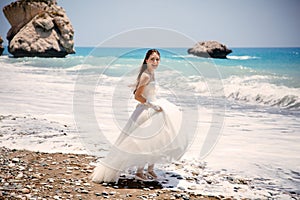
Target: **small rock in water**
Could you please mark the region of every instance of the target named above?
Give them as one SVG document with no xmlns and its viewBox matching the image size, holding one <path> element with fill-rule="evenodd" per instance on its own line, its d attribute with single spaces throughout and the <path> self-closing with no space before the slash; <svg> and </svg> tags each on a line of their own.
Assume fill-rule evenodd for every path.
<svg viewBox="0 0 300 200">
<path fill-rule="evenodd" d="M 179 186 L 178 189 L 180 190 L 184 190 L 186 189 L 182 186 Z"/>
</svg>

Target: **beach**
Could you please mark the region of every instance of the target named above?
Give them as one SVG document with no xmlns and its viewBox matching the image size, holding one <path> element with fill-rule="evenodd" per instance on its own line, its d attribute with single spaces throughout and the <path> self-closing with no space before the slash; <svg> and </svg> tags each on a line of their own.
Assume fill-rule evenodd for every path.
<svg viewBox="0 0 300 200">
<path fill-rule="evenodd" d="M 0 156 L 1 166 L 1 171 L 0 198 L 3 199 L 201 199 L 205 200 L 224 199 L 253 199 L 278 198 L 277 193 L 263 191 L 259 188 L 255 188 L 253 180 L 240 177 L 232 174 L 228 174 L 224 169 L 218 172 L 207 169 L 205 163 L 186 161 L 172 163 L 157 170 L 161 176 L 164 176 L 164 181 L 158 182 L 144 182 L 138 181 L 127 175 L 122 175 L 117 183 L 94 183 L 88 177 L 92 173 L 94 166 L 89 163 L 96 162 L 97 157 L 85 154 L 57 153 L 47 153 L 36 151 L 10 149 L 2 147 Z M 292 198 L 293 196 L 286 194 L 280 194 L 280 198 Z M 177 185 L 179 181 L 186 182 L 180 186 Z"/>
<path fill-rule="evenodd" d="M 269 50 L 237 49 L 230 59 L 226 60 L 201 59 L 187 55 L 182 49 L 162 50 L 162 61 L 156 77 L 160 85 L 159 96 L 179 105 L 187 114 L 193 114 L 188 118 L 191 125 L 189 131 L 190 145 L 181 160 L 166 164 L 158 164 L 155 168 L 161 179 L 160 183 L 163 188 L 157 189 L 142 185 L 141 188 L 119 188 L 114 185 L 93 183 L 87 178 L 92 170 L 105 155 L 125 124 L 137 103 L 132 97 L 132 90 L 128 85 L 134 83 L 144 50 L 102 49 L 91 54 L 89 48 L 79 48 L 76 54 L 63 59 L 55 58 L 20 58 L 16 59 L 5 56 L 0 57 L 0 81 L 1 93 L 0 124 L 1 172 L 0 198 L 57 199 L 99 199 L 103 198 L 118 199 L 162 199 L 256 199 L 298 199 L 300 194 L 299 182 L 300 178 L 300 169 L 299 144 L 300 140 L 299 111 L 300 84 L 299 79 L 299 49 L 273 49 Z M 131 180 L 132 171 L 124 172 L 124 176 Z M 271 65 L 273 58 L 266 55 L 276 55 L 278 61 Z M 206 142 L 213 138 L 213 143 Z M 221 76 L 215 73 L 216 68 Z"/>
<path fill-rule="evenodd" d="M 0 199 L 149 199 L 170 199 L 174 198 L 191 199 L 221 199 L 221 197 L 212 197 L 181 192 L 182 191 L 173 191 L 162 189 L 158 189 L 156 185 L 152 186 L 132 181 L 131 186 L 125 187 L 120 184 L 99 184 L 91 182 L 88 178 L 93 169 L 88 163 L 97 159 L 92 156 L 81 154 L 44 153 L 40 152 L 35 152 L 24 150 L 12 150 L 5 148 L 1 148 L 1 170 Z"/>
</svg>

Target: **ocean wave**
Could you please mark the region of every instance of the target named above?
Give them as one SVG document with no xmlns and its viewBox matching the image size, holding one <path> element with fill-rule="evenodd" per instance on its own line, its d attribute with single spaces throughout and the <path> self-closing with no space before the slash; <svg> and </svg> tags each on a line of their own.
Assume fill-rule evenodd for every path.
<svg viewBox="0 0 300 200">
<path fill-rule="evenodd" d="M 242 56 L 227 56 L 228 59 L 235 60 L 246 60 L 255 59 L 259 59 L 259 57 L 253 56 L 249 56 L 246 55 Z"/>
<path fill-rule="evenodd" d="M 231 101 L 236 101 L 247 104 L 268 106 L 294 110 L 300 110 L 300 88 L 293 88 L 281 85 L 275 84 L 273 80 L 281 79 L 287 79 L 287 77 L 280 77 L 268 75 L 256 75 L 240 77 L 242 76 L 232 76 L 223 80 L 211 78 L 210 79 L 199 76 L 193 76 L 185 77 L 172 71 L 167 71 L 163 74 L 158 73 L 158 76 L 163 76 L 166 72 L 168 75 L 158 81 L 160 88 L 159 92 L 163 92 L 162 88 L 172 91 L 183 91 L 187 94 L 193 94 L 205 97 L 224 97 Z M 130 82 L 123 85 L 129 85 L 131 80 L 133 84 L 136 77 L 127 77 L 122 79 L 121 77 L 115 78 L 104 75 L 101 79 L 102 81 L 111 85 L 116 85 L 121 80 Z"/>
<path fill-rule="evenodd" d="M 292 88 L 282 85 L 278 85 L 272 82 L 279 77 L 271 76 L 256 75 L 254 76 L 244 77 L 240 77 L 234 76 L 224 80 L 224 88 L 226 97 L 229 99 L 255 104 L 265 105 L 275 107 L 290 109 L 300 110 L 300 88 Z"/>
<path fill-rule="evenodd" d="M 294 88 L 282 85 L 275 84 L 276 81 L 281 82 L 276 79 L 286 79 L 286 77 L 281 77 L 262 75 L 254 75 L 252 76 L 232 76 L 228 78 L 222 80 L 191 77 L 189 79 L 189 87 L 193 89 L 196 93 L 202 96 L 220 96 L 224 95 L 228 100 L 232 100 L 241 102 L 249 104 L 261 105 L 284 108 L 285 109 L 300 110 L 300 88 Z"/>
</svg>

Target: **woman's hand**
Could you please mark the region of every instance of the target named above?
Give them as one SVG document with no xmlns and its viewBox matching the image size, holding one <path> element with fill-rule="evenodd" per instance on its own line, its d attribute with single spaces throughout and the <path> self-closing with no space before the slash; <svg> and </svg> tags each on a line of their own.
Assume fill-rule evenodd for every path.
<svg viewBox="0 0 300 200">
<path fill-rule="evenodd" d="M 156 105 L 152 103 L 147 100 L 144 104 L 145 105 L 153 109 L 158 112 L 161 112 L 162 110 L 162 108 L 158 105 Z"/>
<path fill-rule="evenodd" d="M 163 111 L 161 107 L 157 105 L 153 105 L 152 107 L 155 111 L 160 112 L 162 112 Z"/>
</svg>

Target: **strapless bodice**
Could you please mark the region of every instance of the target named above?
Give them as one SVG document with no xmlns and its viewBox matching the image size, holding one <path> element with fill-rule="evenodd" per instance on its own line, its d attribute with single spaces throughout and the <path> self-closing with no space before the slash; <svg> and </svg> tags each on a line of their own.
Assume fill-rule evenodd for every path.
<svg viewBox="0 0 300 200">
<path fill-rule="evenodd" d="M 150 101 L 155 101 L 156 99 L 156 89 L 157 85 L 155 81 L 152 81 L 148 83 L 149 84 L 145 86 L 144 90 L 142 96 L 143 94 L 143 97 Z"/>
</svg>

